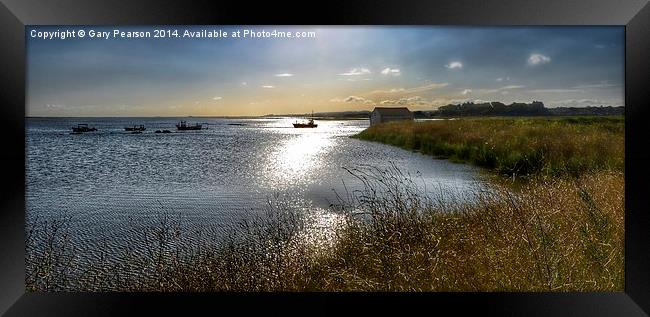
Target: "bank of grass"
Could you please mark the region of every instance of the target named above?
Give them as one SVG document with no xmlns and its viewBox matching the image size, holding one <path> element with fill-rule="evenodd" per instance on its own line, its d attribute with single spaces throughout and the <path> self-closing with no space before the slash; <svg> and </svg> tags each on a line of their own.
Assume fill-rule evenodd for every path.
<svg viewBox="0 0 650 317">
<path fill-rule="evenodd" d="M 134 240 L 116 255 L 106 249 L 96 250 L 104 255 L 99 258 L 116 256 L 118 261 L 99 261 L 87 266 L 79 262 L 80 250 L 71 243 L 63 222 L 32 224 L 27 243 L 27 289 L 31 291 L 622 291 L 624 287 L 624 205 L 623 174 L 619 172 L 600 172 L 575 178 L 540 178 L 526 183 L 516 191 L 497 184 L 493 190 L 476 193 L 472 203 L 452 202 L 428 198 L 396 169 L 384 171 L 352 171 L 363 184 L 363 189 L 350 193 L 330 211 L 340 216 L 340 224 L 334 228 L 334 239 L 323 245 L 305 238 L 311 229 L 303 210 L 294 208 L 288 203 L 272 203 L 264 214 L 235 223 L 226 229 L 222 239 L 200 244 L 183 243 L 197 234 L 181 230 L 176 216 L 162 214 L 157 223 L 136 230 L 143 233 L 144 239 Z"/>
<path fill-rule="evenodd" d="M 361 133 L 358 138 L 392 144 L 434 155 L 472 162 L 509 177 L 495 177 L 491 188 L 474 192 L 470 202 L 449 200 L 447 193 L 439 193 L 438 199 L 432 198 L 395 166 L 388 169 L 360 168 L 349 170 L 359 183 L 355 191 L 344 193 L 330 211 L 339 217 L 331 239 L 322 244 L 307 238 L 312 228 L 305 212 L 281 197 L 272 199 L 265 213 L 234 223 L 223 229 L 221 238 L 199 244 L 185 243 L 198 233 L 183 231 L 176 215 L 162 214 L 157 223 L 131 230 L 142 233 L 142 239 L 135 239 L 118 254 L 109 254 L 118 261 L 96 261 L 91 265 L 81 264 L 79 250 L 70 240 L 65 220 L 31 221 L 27 232 L 26 285 L 29 291 L 413 291 L 622 291 L 624 287 L 624 209 L 623 122 L 621 118 L 534 118 L 530 119 L 470 119 L 415 123 L 394 123 L 376 126 Z M 509 180 L 512 172 L 524 179 L 515 188 Z"/>
<path fill-rule="evenodd" d="M 351 221 L 344 227 L 339 242 L 331 255 L 323 260 L 323 273 L 330 289 L 359 290 L 414 291 L 589 291 L 623 290 L 624 273 L 623 236 L 624 198 L 622 173 L 603 172 L 573 179 L 548 178 L 527 182 L 515 193 L 506 186 L 497 185 L 494 191 L 478 193 L 473 204 L 451 204 L 445 201 L 425 202 L 417 197 L 421 196 L 408 191 L 399 177 L 371 177 L 365 190 L 358 196 L 371 221 Z M 387 190 L 377 195 L 377 189 L 385 186 Z"/>
<path fill-rule="evenodd" d="M 624 170 L 624 118 L 620 116 L 613 117 L 565 117 L 561 118 L 545 117 L 517 118 L 467 118 L 455 120 L 441 120 L 422 122 L 403 121 L 380 124 L 369 128 L 354 136 L 359 139 L 389 144 L 441 158 L 446 158 L 459 162 L 468 162 L 491 170 L 497 173 L 511 176 L 562 175 L 578 176 L 590 172 L 605 170 Z"/>
</svg>

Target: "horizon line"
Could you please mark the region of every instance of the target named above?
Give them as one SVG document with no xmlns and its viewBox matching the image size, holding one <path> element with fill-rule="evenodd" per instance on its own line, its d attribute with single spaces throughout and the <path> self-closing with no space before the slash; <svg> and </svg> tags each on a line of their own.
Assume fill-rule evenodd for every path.
<svg viewBox="0 0 650 317">
<path fill-rule="evenodd" d="M 39 115 L 26 115 L 25 118 L 187 118 L 191 117 L 204 118 L 250 118 L 273 117 L 285 117 L 315 114 L 331 114 L 372 112 L 374 110 L 343 110 L 341 111 L 307 112 L 301 113 L 268 114 L 258 115 L 180 115 L 174 116 L 156 115 L 134 116 L 128 116 L 96 115 L 85 116 L 81 115 L 77 116 Z M 545 104 L 543 104 L 544 108 L 588 108 L 625 107 L 625 105 L 616 106 L 608 105 L 593 105 L 580 107 L 570 106 L 563 106 L 549 107 Z M 415 112 L 438 111 L 439 109 L 421 110 L 408 110 Z M 481 103 L 496 103 L 494 102 L 504 103 L 499 101 L 487 101 Z M 507 106 L 517 103 L 521 103 L 523 102 L 515 102 L 508 104 L 503 103 Z M 466 103 L 460 103 L 456 104 L 449 104 L 445 106 L 454 105 L 461 105 Z M 410 108 L 407 106 L 402 106 L 399 108 Z M 469 103 L 480 104 L 475 102 L 469 101 Z M 381 109 L 381 106 L 375 106 L 375 108 L 380 107 Z M 398 105 L 394 105 L 396 108 Z M 386 106 L 390 108 L 392 106 Z"/>
</svg>

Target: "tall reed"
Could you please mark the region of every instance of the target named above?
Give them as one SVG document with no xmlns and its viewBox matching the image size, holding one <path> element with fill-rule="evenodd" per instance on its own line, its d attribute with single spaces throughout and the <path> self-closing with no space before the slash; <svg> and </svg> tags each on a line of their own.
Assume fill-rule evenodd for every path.
<svg viewBox="0 0 650 317">
<path fill-rule="evenodd" d="M 264 212 L 252 215 L 224 228 L 220 239 L 199 244 L 185 243 L 197 233 L 184 232 L 179 215 L 162 213 L 156 222 L 140 231 L 143 236 L 123 248 L 116 260 L 84 264 L 65 227 L 65 221 L 36 221 L 30 225 L 27 243 L 27 289 L 31 291 L 402 291 L 622 291 L 624 278 L 623 232 L 624 206 L 623 174 L 619 172 L 601 172 L 574 177 L 538 177 L 517 188 L 496 184 L 494 188 L 475 192 L 470 203 L 425 193 L 410 176 L 394 166 L 383 170 L 365 166 L 348 170 L 358 179 L 357 190 L 339 194 L 342 200 L 329 211 L 341 217 L 330 243 L 319 246 L 304 238 L 310 229 L 309 212 L 294 206 L 287 197 L 276 196 Z"/>
</svg>

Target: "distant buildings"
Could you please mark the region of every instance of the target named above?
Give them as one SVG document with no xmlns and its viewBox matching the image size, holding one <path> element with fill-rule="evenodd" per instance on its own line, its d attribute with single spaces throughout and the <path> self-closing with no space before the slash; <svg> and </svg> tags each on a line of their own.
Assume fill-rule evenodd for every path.
<svg viewBox="0 0 650 317">
<path fill-rule="evenodd" d="M 404 107 L 375 107 L 370 116 L 370 125 L 372 126 L 381 123 L 392 121 L 409 120 L 414 120 L 414 115 L 408 108 Z"/>
</svg>

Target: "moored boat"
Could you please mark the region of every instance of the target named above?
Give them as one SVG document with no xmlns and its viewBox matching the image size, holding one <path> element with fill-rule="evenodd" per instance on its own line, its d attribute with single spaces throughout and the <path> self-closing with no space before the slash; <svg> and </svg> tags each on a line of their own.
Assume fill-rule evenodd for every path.
<svg viewBox="0 0 650 317">
<path fill-rule="evenodd" d="M 202 124 L 198 124 L 190 125 L 185 121 L 181 121 L 180 123 L 176 124 L 177 130 L 183 131 L 184 130 L 201 130 L 202 128 Z"/>
<path fill-rule="evenodd" d="M 124 127 L 125 131 L 145 131 L 146 129 L 147 128 L 143 125 L 139 125 L 139 126 L 134 125 L 133 127 Z"/>
<path fill-rule="evenodd" d="M 318 125 L 314 123 L 313 115 L 313 111 L 312 114 L 307 123 L 301 123 L 297 122 L 293 123 L 294 128 L 316 128 Z"/>
<path fill-rule="evenodd" d="M 89 127 L 88 124 L 78 124 L 77 127 L 72 127 L 72 133 L 76 134 L 80 134 L 80 133 L 97 131 L 98 130 L 94 127 Z"/>
<path fill-rule="evenodd" d="M 306 123 L 297 123 L 299 122 L 293 123 L 294 128 L 316 128 L 318 125 L 314 123 L 314 120 L 312 119 L 308 119 L 310 120 Z"/>
</svg>

